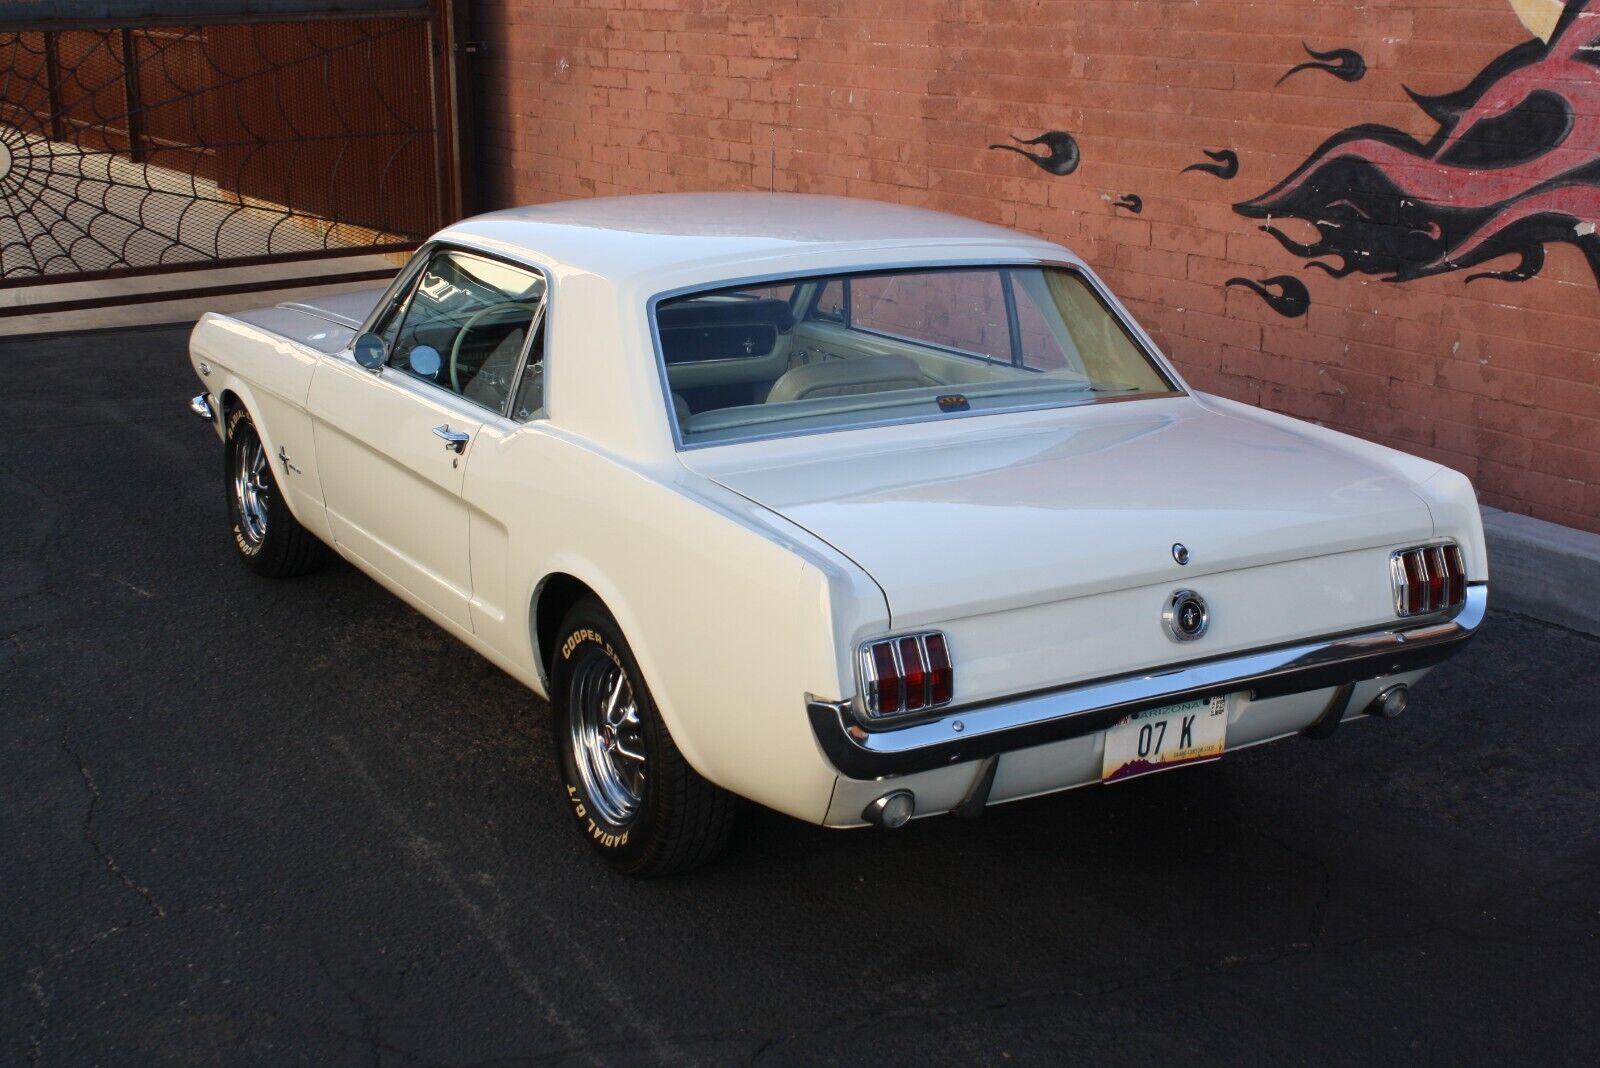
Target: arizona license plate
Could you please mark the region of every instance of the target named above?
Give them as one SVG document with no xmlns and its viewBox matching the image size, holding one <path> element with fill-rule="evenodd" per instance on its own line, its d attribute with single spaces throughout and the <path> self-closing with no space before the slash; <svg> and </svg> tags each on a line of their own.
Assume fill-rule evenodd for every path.
<svg viewBox="0 0 1600 1068">
<path fill-rule="evenodd" d="M 1224 750 L 1227 722 L 1227 700 L 1225 695 L 1151 709 L 1125 717 L 1106 731 L 1101 781 L 1109 783 L 1179 766 L 1219 759 Z"/>
</svg>

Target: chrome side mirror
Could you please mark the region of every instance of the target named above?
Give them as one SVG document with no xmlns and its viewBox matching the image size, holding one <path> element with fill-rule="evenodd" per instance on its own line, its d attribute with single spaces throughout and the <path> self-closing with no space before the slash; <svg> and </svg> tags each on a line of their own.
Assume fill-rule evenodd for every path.
<svg viewBox="0 0 1600 1068">
<path fill-rule="evenodd" d="M 353 347 L 353 357 L 360 366 L 374 373 L 380 372 L 386 362 L 387 355 L 385 343 L 376 333 L 363 333 L 356 338 Z"/>
</svg>

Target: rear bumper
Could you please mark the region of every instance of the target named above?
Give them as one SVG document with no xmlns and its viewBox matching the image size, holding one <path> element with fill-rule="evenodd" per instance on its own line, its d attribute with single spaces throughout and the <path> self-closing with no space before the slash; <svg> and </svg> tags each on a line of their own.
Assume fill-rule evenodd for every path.
<svg viewBox="0 0 1600 1068">
<path fill-rule="evenodd" d="M 1133 712 L 1188 700 L 1248 690 L 1260 699 L 1340 686 L 1431 667 L 1453 655 L 1478 631 L 1487 610 L 1487 585 L 1469 586 L 1464 607 L 1451 620 L 1340 636 L 1179 665 L 1160 671 L 1105 679 L 1061 689 L 947 710 L 939 719 L 888 730 L 868 731 L 859 724 L 848 702 L 809 701 L 808 714 L 822 751 L 842 776 L 864 781 L 917 772 L 1100 732 Z"/>
</svg>

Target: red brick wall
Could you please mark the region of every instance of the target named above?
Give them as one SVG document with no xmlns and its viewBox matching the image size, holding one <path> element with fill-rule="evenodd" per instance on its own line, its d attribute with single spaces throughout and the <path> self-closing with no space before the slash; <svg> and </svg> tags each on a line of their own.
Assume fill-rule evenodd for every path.
<svg viewBox="0 0 1600 1068">
<path fill-rule="evenodd" d="M 1382 0 L 1363 6 L 1314 0 L 1245 3 L 1226 0 L 856 0 L 475 0 L 478 35 L 487 42 L 478 150 L 488 202 L 504 204 L 644 191 L 762 188 L 840 194 L 925 205 L 1042 234 L 1077 250 L 1105 276 L 1197 387 L 1326 424 L 1442 461 L 1472 476 L 1485 503 L 1600 532 L 1600 287 L 1567 219 L 1505 231 L 1548 256 L 1537 276 L 1521 282 L 1467 276 L 1517 267 L 1518 254 L 1397 283 L 1360 270 L 1338 279 L 1312 269 L 1233 207 L 1272 190 L 1341 129 L 1377 122 L 1426 142 L 1441 129 L 1404 91 L 1436 96 L 1464 89 L 1501 55 L 1535 38 L 1508 0 Z M 1568 63 L 1555 78 L 1574 115 L 1562 166 L 1600 157 L 1600 69 Z M 1046 131 L 1071 132 L 1082 164 L 1063 177 L 989 145 Z M 1305 314 L 1287 317 L 1232 280 L 1283 277 L 1302 280 L 1312 300 Z M 1314 68 L 1278 80 L 1307 57 L 1302 47 L 1355 50 L 1365 62 L 1365 76 L 1351 82 Z M 1183 168 L 1225 148 L 1236 151 L 1240 170 L 1232 180 Z M 1535 25 L 1549 31 L 1556 0 L 1520 0 Z M 1427 242 L 1428 223 L 1370 231 L 1413 244 Z M 1431 161 L 1407 157 L 1390 175 L 1424 183 Z M 1296 242 L 1319 236 L 1309 218 L 1276 220 Z M 1532 180 L 1544 159 L 1489 175 L 1492 181 Z M 1600 200 L 1589 188 L 1561 192 L 1563 211 Z M 1451 186 L 1450 198 L 1482 199 L 1476 174 Z M 1600 11 L 1568 23 L 1591 38 L 1600 35 Z M 1142 198 L 1141 214 L 1114 205 L 1127 193 Z"/>
</svg>

